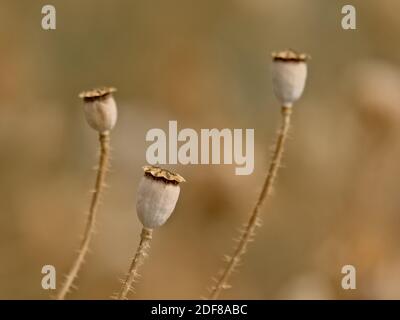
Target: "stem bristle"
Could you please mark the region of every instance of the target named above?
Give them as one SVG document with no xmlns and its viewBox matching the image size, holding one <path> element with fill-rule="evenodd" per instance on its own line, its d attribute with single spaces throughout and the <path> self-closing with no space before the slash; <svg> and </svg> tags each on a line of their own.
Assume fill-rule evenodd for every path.
<svg viewBox="0 0 400 320">
<path fill-rule="evenodd" d="M 99 164 L 97 168 L 97 173 L 94 191 L 93 191 L 85 229 L 77 255 L 77 256 L 68 274 L 66 275 L 65 280 L 57 296 L 57 300 L 64 300 L 67 294 L 70 293 L 74 286 L 73 282 L 77 277 L 80 270 L 85 261 L 85 257 L 90 253 L 89 247 L 90 241 L 95 232 L 95 227 L 97 212 L 100 202 L 100 198 L 104 185 L 105 177 L 108 170 L 109 162 L 110 142 L 109 133 L 105 132 L 99 134 L 100 149 Z"/>
<path fill-rule="evenodd" d="M 140 237 L 140 241 L 137 250 L 133 259 L 129 270 L 126 276 L 126 278 L 120 291 L 118 298 L 120 300 L 127 300 L 128 292 L 134 292 L 133 282 L 136 283 L 140 277 L 138 271 L 140 267 L 144 262 L 145 259 L 148 255 L 147 251 L 150 249 L 150 243 L 152 239 L 152 229 L 150 229 L 143 227 Z"/>
<path fill-rule="evenodd" d="M 229 257 L 226 267 L 224 268 L 210 294 L 209 298 L 214 300 L 218 298 L 222 290 L 228 289 L 230 286 L 227 282 L 229 278 L 236 270 L 241 263 L 242 256 L 246 253 L 248 244 L 255 240 L 256 228 L 261 226 L 261 220 L 259 216 L 259 211 L 264 202 L 272 195 L 274 181 L 275 181 L 278 171 L 281 166 L 285 142 L 288 136 L 288 132 L 290 127 L 290 123 L 292 108 L 283 106 L 281 110 L 282 112 L 282 123 L 277 135 L 277 141 L 273 150 L 272 158 L 265 181 L 260 194 L 247 223 L 246 222 L 244 231 L 240 232 L 240 239 L 237 245 L 234 249 L 234 255 L 225 257 Z"/>
</svg>

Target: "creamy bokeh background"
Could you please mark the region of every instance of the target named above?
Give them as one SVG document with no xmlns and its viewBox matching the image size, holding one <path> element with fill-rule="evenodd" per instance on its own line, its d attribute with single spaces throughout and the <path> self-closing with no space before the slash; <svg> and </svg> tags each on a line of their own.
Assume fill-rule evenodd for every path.
<svg viewBox="0 0 400 320">
<path fill-rule="evenodd" d="M 400 168 L 398 164 L 400 156 L 400 41 L 399 2 L 392 0 L 351 1 L 357 7 L 357 31 L 341 30 L 341 9 L 348 1 L 288 0 L 157 1 L 51 0 L 57 11 L 57 30 L 48 32 L 41 29 L 41 7 L 51 1 L 0 0 L 0 299 L 48 299 L 51 293 L 41 289 L 41 267 L 46 264 L 56 265 L 58 282 L 70 266 L 82 232 L 95 172 L 91 169 L 97 162 L 97 136 L 85 122 L 81 103 L 77 96 L 80 91 L 101 85 L 118 87 L 119 120 L 112 134 L 112 166 L 91 253 L 78 279 L 78 290 L 69 296 L 78 299 L 107 299 L 118 290 L 138 241 L 140 225 L 135 212 L 136 189 L 145 163 L 145 133 L 152 128 L 168 128 L 168 120 L 177 120 L 180 128 L 255 128 L 255 173 L 250 176 L 234 176 L 234 166 L 170 166 L 186 178 L 176 210 L 167 224 L 155 232 L 150 257 L 146 262 L 135 298 L 141 299 L 198 298 L 205 295 L 214 275 L 221 266 L 223 253 L 231 253 L 238 227 L 245 221 L 261 187 L 270 149 L 279 120 L 279 106 L 272 93 L 269 52 L 290 47 L 311 54 L 308 83 L 303 97 L 295 107 L 291 136 L 273 200 L 263 211 L 263 226 L 249 249 L 239 273 L 232 278 L 233 288 L 222 296 L 235 299 L 320 298 L 400 298 Z M 357 269 L 357 291 L 341 290 L 341 266 L 352 263 Z"/>
</svg>

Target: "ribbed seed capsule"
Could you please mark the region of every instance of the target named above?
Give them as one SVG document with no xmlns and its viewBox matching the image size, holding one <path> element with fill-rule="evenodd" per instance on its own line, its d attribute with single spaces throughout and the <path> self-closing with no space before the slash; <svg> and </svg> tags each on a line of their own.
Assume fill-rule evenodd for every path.
<svg viewBox="0 0 400 320">
<path fill-rule="evenodd" d="M 139 185 L 137 196 L 137 202 L 136 206 L 138 217 L 145 228 L 153 229 L 159 227 L 165 223 L 171 215 L 176 205 L 180 192 L 180 188 L 179 183 L 183 182 L 186 180 L 178 174 L 173 173 L 167 170 L 152 166 L 145 166 L 143 169 L 145 173 Z"/>
<path fill-rule="evenodd" d="M 286 50 L 278 53 L 273 53 L 272 56 L 273 60 L 272 67 L 272 73 L 273 89 L 276 96 L 285 107 L 291 107 L 293 103 L 299 99 L 304 91 L 307 75 L 307 61 L 310 57 L 305 54 L 299 54 L 291 50 Z"/>
<path fill-rule="evenodd" d="M 117 108 L 116 103 L 114 99 L 113 94 L 116 90 L 115 88 L 102 87 L 102 88 L 95 89 L 88 91 L 83 92 L 78 96 L 83 99 L 84 103 L 84 110 L 86 119 L 89 125 L 100 133 L 103 133 L 111 130 L 115 126 L 117 119 Z"/>
</svg>

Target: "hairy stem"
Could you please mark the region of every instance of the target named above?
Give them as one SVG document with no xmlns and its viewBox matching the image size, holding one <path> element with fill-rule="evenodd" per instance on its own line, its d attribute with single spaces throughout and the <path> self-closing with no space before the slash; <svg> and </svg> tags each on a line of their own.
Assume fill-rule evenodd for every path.
<svg viewBox="0 0 400 320">
<path fill-rule="evenodd" d="M 227 283 L 229 278 L 238 265 L 242 257 L 246 251 L 247 246 L 255 232 L 256 227 L 259 226 L 259 211 L 264 202 L 271 194 L 274 182 L 277 176 L 278 171 L 281 164 L 284 149 L 284 145 L 287 138 L 290 125 L 292 107 L 282 107 L 282 124 L 277 136 L 277 140 L 272 159 L 262 190 L 254 207 L 236 248 L 232 257 L 227 257 L 227 264 L 218 278 L 215 285 L 212 289 L 209 298 L 213 300 L 218 299 L 219 296 L 222 290 L 230 287 Z"/>
<path fill-rule="evenodd" d="M 97 175 L 94 190 L 92 196 L 84 234 L 79 249 L 78 254 L 57 296 L 57 300 L 64 300 L 66 295 L 70 291 L 74 281 L 83 263 L 89 248 L 90 241 L 94 232 L 97 212 L 100 198 L 104 183 L 109 161 L 110 139 L 109 132 L 99 133 L 100 151 L 99 164 L 97 170 Z"/>
<path fill-rule="evenodd" d="M 144 262 L 145 257 L 148 255 L 148 251 L 150 247 L 150 243 L 152 239 L 152 234 L 153 230 L 143 227 L 140 238 L 140 242 L 135 255 L 133 259 L 128 273 L 125 280 L 118 297 L 119 300 L 126 300 L 128 294 L 133 288 L 133 284 L 139 276 L 138 272 L 139 268 Z"/>
</svg>

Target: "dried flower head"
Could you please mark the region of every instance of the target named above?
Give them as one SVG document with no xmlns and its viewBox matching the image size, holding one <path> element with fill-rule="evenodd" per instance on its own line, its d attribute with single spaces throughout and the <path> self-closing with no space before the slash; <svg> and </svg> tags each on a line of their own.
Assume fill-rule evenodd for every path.
<svg viewBox="0 0 400 320">
<path fill-rule="evenodd" d="M 306 54 L 300 54 L 290 49 L 275 53 L 272 54 L 273 61 L 272 68 L 273 88 L 276 96 L 285 107 L 291 107 L 293 103 L 301 97 L 304 89 L 307 76 L 307 61 L 310 57 Z"/>
<path fill-rule="evenodd" d="M 117 119 L 117 107 L 113 95 L 116 89 L 111 87 L 103 87 L 79 93 L 79 97 L 83 99 L 84 105 L 85 116 L 88 123 L 91 127 L 101 133 L 106 132 L 110 130 L 115 126 Z"/>
<path fill-rule="evenodd" d="M 158 167 L 150 166 L 145 166 L 143 169 L 145 174 L 139 185 L 136 206 L 139 219 L 145 228 L 153 229 L 159 227 L 165 223 L 173 212 L 180 194 L 180 183 L 186 180 L 180 175 Z"/>
</svg>

